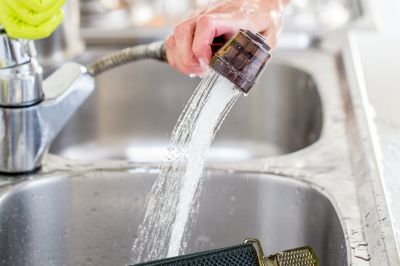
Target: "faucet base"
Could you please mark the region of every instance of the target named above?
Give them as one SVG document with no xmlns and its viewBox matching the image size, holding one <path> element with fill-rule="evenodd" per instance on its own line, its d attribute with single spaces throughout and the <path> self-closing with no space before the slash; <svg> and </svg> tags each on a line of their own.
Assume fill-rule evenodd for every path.
<svg viewBox="0 0 400 266">
<path fill-rule="evenodd" d="M 18 172 L 14 172 L 12 173 L 0 171 L 0 176 L 4 176 L 15 177 L 17 176 L 22 177 L 27 176 L 35 174 L 42 169 L 42 165 L 41 165 L 31 170 Z"/>
<path fill-rule="evenodd" d="M 68 63 L 63 66 L 57 71 L 43 82 L 43 90 L 44 100 L 39 103 L 32 106 L 14 108 L 4 107 L 0 107 L 0 173 L 7 173 L 15 175 L 36 171 L 41 166 L 43 156 L 47 151 L 50 144 L 72 115 L 93 91 L 95 86 L 94 78 L 88 73 L 86 68 L 76 63 Z"/>
</svg>

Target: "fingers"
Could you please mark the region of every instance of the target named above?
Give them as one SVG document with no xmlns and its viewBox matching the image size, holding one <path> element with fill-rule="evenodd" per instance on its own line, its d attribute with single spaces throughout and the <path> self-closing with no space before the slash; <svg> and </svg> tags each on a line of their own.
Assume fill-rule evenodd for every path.
<svg viewBox="0 0 400 266">
<path fill-rule="evenodd" d="M 43 3 L 43 7 L 47 7 L 41 12 L 35 11 L 31 6 L 27 6 L 28 1 L 12 0 L 4 0 L 0 2 L 0 10 L 2 10 L 0 15 L 1 19 L 1 23 L 5 28 L 9 36 L 15 38 L 39 39 L 48 37 L 57 27 L 61 22 L 64 16 L 64 14 L 61 8 L 65 0 L 52 0 L 32 1 Z"/>
<path fill-rule="evenodd" d="M 34 10 L 32 11 L 39 12 L 43 12 L 49 9 L 57 3 L 55 2 L 59 2 L 60 1 L 64 2 L 65 0 L 21 0 L 10 0 L 8 1 L 13 1 L 18 3 L 20 5 L 25 7 L 25 9 Z"/>
<path fill-rule="evenodd" d="M 60 24 L 64 18 L 64 12 L 61 8 L 57 13 L 53 15 L 53 17 L 42 24 L 37 28 L 37 34 L 32 38 L 35 39 L 40 39 L 49 37 L 55 30 Z"/>
<path fill-rule="evenodd" d="M 13 16 L 9 15 L 2 16 L 1 22 L 5 26 L 7 33 L 10 37 L 17 38 L 32 39 L 32 40 L 45 38 L 49 36 L 57 27 L 62 20 L 64 16 L 63 10 L 59 10 L 53 17 L 45 22 L 39 26 L 32 26 L 24 22 Z"/>
<path fill-rule="evenodd" d="M 184 63 L 182 63 L 182 59 L 180 59 L 180 55 L 178 53 L 179 50 L 177 45 L 176 44 L 176 38 L 172 35 L 166 39 L 165 43 L 167 54 L 167 60 L 169 65 L 174 68 L 178 70 L 184 74 L 189 75 L 193 74 L 197 75 L 203 72 L 201 68 L 200 69 L 198 63 L 196 64 L 191 65 L 187 65 Z"/>
<path fill-rule="evenodd" d="M 193 37 L 196 25 L 192 20 L 190 22 L 178 25 L 176 28 L 174 33 L 176 49 L 177 54 L 176 55 L 176 60 L 180 66 L 182 66 L 183 70 L 187 69 L 188 70 L 197 67 L 199 63 L 193 53 L 192 49 Z M 188 73 L 191 74 L 193 73 Z"/>
<path fill-rule="evenodd" d="M 280 35 L 274 30 L 268 30 L 261 33 L 265 38 L 265 41 L 269 47 L 273 50 L 275 50 L 277 46 L 278 39 L 278 35 Z"/>
<path fill-rule="evenodd" d="M 265 42 L 270 46 L 272 50 L 276 49 L 278 42 L 279 37 L 281 32 L 282 26 L 282 22 L 278 22 L 273 20 L 272 19 L 267 28 L 268 29 L 261 33 L 265 38 Z"/>
<path fill-rule="evenodd" d="M 224 35 L 228 39 L 232 37 L 239 29 L 238 25 L 229 20 L 223 19 L 219 19 L 215 17 L 211 16 L 200 16 L 197 20 L 195 33 L 193 43 L 192 49 L 195 56 L 198 60 L 203 60 L 208 63 L 210 62 L 212 55 L 212 50 L 211 46 L 213 41 L 216 37 Z"/>
<path fill-rule="evenodd" d="M 170 65 L 185 74 L 192 74 L 201 75 L 206 69 L 200 64 L 200 60 L 208 65 L 212 56 L 211 44 L 216 36 L 227 35 L 229 39 L 238 29 L 229 21 L 225 20 L 219 20 L 211 16 L 200 16 L 188 20 L 176 26 L 173 34 L 168 37 L 166 41 L 167 58 Z"/>
<path fill-rule="evenodd" d="M 65 0 L 58 0 L 52 1 L 53 5 L 52 5 L 47 9 L 42 12 L 38 12 L 30 8 L 26 8 L 20 1 L 10 0 L 5 1 L 20 20 L 32 26 L 37 26 L 52 18 L 54 15 L 58 13 L 61 8 L 64 4 Z"/>
<path fill-rule="evenodd" d="M 275 48 L 277 44 L 277 39 L 282 25 L 283 7 L 279 6 L 277 8 L 275 1 L 269 1 L 264 4 L 254 11 L 254 16 L 249 16 L 247 12 L 243 12 L 243 7 L 241 2 L 236 2 L 224 1 L 212 5 L 208 8 L 199 10 L 191 15 L 187 20 L 177 26 L 172 34 L 166 39 L 167 56 L 169 63 L 175 68 L 186 74 L 201 74 L 204 70 L 200 67 L 200 62 L 204 62 L 209 65 L 212 55 L 212 45 L 215 38 L 222 36 L 226 39 L 229 39 L 241 29 L 246 29 L 255 32 L 262 32 L 266 37 L 266 41 L 271 48 Z"/>
<path fill-rule="evenodd" d="M 196 25 L 194 20 L 188 20 L 176 26 L 176 27 L 172 35 L 168 37 L 166 41 L 167 57 L 169 64 L 180 71 L 185 74 L 199 74 L 202 72 L 200 67 L 199 62 L 193 53 L 192 49 L 193 37 Z"/>
<path fill-rule="evenodd" d="M 201 16 L 197 19 L 197 23 L 193 41 L 192 49 L 195 56 L 199 60 L 203 60 L 207 63 L 209 63 L 212 55 L 211 45 L 216 34 L 216 30 L 215 25 L 211 18 L 208 16 Z"/>
<path fill-rule="evenodd" d="M 167 59 L 168 64 L 172 67 L 174 68 L 178 68 L 177 67 L 174 56 L 174 51 L 176 51 L 175 38 L 172 36 L 168 36 L 166 40 L 165 39 L 165 44 Z"/>
</svg>

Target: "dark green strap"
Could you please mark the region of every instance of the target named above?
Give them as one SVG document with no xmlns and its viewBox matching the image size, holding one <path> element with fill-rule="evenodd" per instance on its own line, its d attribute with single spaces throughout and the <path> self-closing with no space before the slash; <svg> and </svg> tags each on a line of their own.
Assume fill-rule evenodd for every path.
<svg viewBox="0 0 400 266">
<path fill-rule="evenodd" d="M 258 260 L 257 252 L 253 245 L 249 243 L 231 247 L 209 251 L 180 256 L 156 261 L 138 264 L 135 264 L 135 266 L 201 266 L 260 266 Z"/>
</svg>

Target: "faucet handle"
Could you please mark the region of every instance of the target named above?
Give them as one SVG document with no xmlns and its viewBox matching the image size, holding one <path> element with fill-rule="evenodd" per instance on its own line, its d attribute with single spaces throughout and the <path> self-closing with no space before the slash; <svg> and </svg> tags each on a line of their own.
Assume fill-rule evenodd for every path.
<svg viewBox="0 0 400 266">
<path fill-rule="evenodd" d="M 39 168 L 42 164 L 42 159 L 52 141 L 69 119 L 89 96 L 93 92 L 95 85 L 95 81 L 94 77 L 90 75 L 85 67 L 76 63 L 67 63 L 62 66 L 43 82 L 44 100 L 39 103 L 27 108 L 0 108 L 0 173 L 17 174 L 25 173 L 33 171 Z M 2 71 L 0 68 L 0 75 Z"/>
<path fill-rule="evenodd" d="M 0 28 L 0 69 L 8 67 L 11 67 L 27 63 L 34 57 L 37 55 L 35 47 L 33 41 L 29 40 L 21 39 L 10 39 L 6 34 L 5 30 L 2 28 Z"/>
<path fill-rule="evenodd" d="M 34 44 L 32 40 L 15 39 L 9 38 L 3 28 L 0 28 L 0 107 L 25 107 L 39 103 L 43 99 L 42 84 L 42 74 L 43 70 L 36 60 L 36 52 Z"/>
</svg>

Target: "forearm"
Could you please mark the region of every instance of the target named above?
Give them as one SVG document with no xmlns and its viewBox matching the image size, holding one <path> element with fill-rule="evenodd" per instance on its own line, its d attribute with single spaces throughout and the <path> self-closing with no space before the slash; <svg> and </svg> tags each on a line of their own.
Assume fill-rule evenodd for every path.
<svg viewBox="0 0 400 266">
<path fill-rule="evenodd" d="M 278 3 L 284 7 L 289 3 L 289 0 L 259 0 L 261 3 L 265 4 L 271 2 L 273 2 Z M 255 0 L 257 1 L 259 1 L 257 0 Z"/>
<path fill-rule="evenodd" d="M 277 40 L 283 25 L 284 10 L 289 1 L 290 0 L 230 0 L 235 2 L 240 3 L 240 10 L 243 15 L 248 18 L 248 25 L 246 25 L 246 28 L 254 32 L 258 32 L 265 36 L 268 44 L 274 48 L 276 46 Z"/>
<path fill-rule="evenodd" d="M 271 9 L 275 10 L 281 14 L 283 14 L 284 10 L 287 5 L 289 1 L 290 0 L 253 0 L 259 2 L 259 9 L 261 12 L 265 12 L 269 14 Z"/>
</svg>

